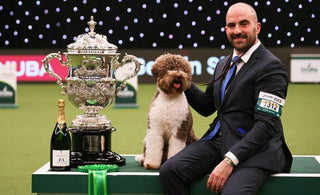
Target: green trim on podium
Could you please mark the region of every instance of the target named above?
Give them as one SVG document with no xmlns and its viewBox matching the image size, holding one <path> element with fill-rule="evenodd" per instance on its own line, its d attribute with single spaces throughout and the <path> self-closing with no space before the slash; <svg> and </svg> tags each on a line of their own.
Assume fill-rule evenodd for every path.
<svg viewBox="0 0 320 195">
<path fill-rule="evenodd" d="M 267 179 L 259 191 L 258 195 L 320 195 L 320 156 L 294 156 L 292 171 L 288 174 L 274 174 Z M 122 155 L 126 160 L 126 165 L 119 167 L 119 172 L 114 172 L 108 173 L 108 194 L 162 194 L 159 179 L 159 172 L 156 170 L 144 170 L 134 159 L 134 155 Z M 49 170 L 49 163 L 48 163 L 32 174 L 32 192 L 40 194 L 71 193 L 86 194 L 88 190 L 88 183 L 87 174 L 78 172 L 74 169 L 67 172 L 55 172 Z M 206 176 L 194 183 L 191 187 L 192 194 L 211 194 L 206 188 L 206 184 L 208 176 Z"/>
</svg>

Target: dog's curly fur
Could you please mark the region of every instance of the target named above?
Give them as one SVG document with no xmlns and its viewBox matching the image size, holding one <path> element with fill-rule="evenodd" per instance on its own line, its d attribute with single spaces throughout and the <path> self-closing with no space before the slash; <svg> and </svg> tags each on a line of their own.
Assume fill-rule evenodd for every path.
<svg viewBox="0 0 320 195">
<path fill-rule="evenodd" d="M 144 140 L 144 148 L 143 155 L 136 156 L 136 160 L 147 169 L 159 169 L 163 162 L 183 149 L 187 145 L 198 139 L 194 134 L 192 117 L 184 91 L 191 86 L 191 80 L 192 72 L 190 63 L 181 56 L 167 53 L 158 57 L 152 67 L 152 73 L 157 85 L 157 91 L 152 101 L 148 115 L 148 127 L 145 139 Z"/>
</svg>

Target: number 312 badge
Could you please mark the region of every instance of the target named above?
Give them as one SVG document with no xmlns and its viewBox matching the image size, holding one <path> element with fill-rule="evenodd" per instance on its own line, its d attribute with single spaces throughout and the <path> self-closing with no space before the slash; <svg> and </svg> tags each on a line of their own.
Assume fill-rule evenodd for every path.
<svg viewBox="0 0 320 195">
<path fill-rule="evenodd" d="M 260 91 L 256 107 L 256 109 L 262 112 L 268 113 L 274 115 L 278 117 L 280 117 L 282 113 L 282 107 L 284 106 L 285 102 L 285 100 L 279 97 L 272 94 Z"/>
</svg>

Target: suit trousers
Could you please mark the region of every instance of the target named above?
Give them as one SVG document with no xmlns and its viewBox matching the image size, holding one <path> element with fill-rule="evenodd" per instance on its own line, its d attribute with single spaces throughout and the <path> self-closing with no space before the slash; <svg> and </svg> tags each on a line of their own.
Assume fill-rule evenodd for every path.
<svg viewBox="0 0 320 195">
<path fill-rule="evenodd" d="M 221 145 L 220 136 L 216 136 L 211 140 L 200 140 L 189 145 L 180 152 L 166 161 L 160 168 L 160 179 L 163 192 L 164 195 L 186 195 L 190 194 L 190 187 L 194 181 L 212 172 L 216 165 L 217 165 L 222 161 L 224 156 L 221 155 L 220 149 Z M 262 184 L 263 182 L 271 173 L 270 171 L 257 168 L 242 168 L 236 166 L 225 185 L 221 194 L 224 195 L 254 195 Z"/>
</svg>

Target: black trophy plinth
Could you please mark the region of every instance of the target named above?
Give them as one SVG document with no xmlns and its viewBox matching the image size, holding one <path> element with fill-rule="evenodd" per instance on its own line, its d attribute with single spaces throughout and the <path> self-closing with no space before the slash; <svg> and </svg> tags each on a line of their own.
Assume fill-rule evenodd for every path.
<svg viewBox="0 0 320 195">
<path fill-rule="evenodd" d="M 80 165 L 101 164 L 115 164 L 120 166 L 125 165 L 126 161 L 123 157 L 116 153 L 111 151 L 111 133 L 117 129 L 113 127 L 106 129 L 88 129 L 90 130 L 72 128 L 68 128 L 68 130 L 71 134 L 71 166 L 76 167 Z"/>
</svg>

